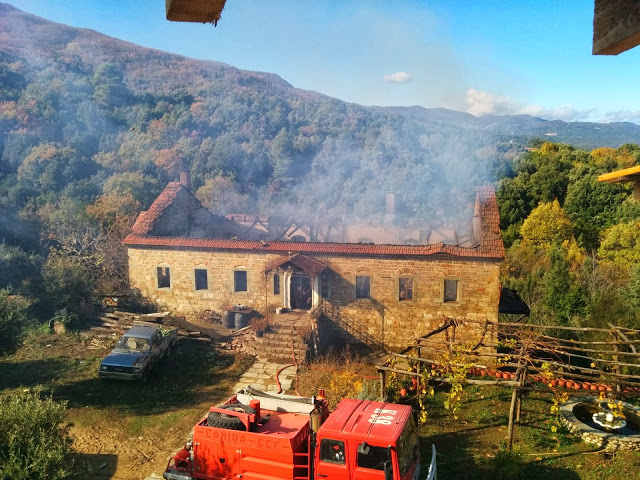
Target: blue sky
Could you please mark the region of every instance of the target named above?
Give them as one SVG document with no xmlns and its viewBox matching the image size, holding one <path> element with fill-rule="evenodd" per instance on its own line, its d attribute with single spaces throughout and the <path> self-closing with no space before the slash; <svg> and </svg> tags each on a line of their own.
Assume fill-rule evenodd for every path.
<svg viewBox="0 0 640 480">
<path fill-rule="evenodd" d="M 616 56 L 591 56 L 593 0 L 494 0 L 387 1 L 367 0 L 229 0 L 218 26 L 170 22 L 165 19 L 164 0 L 7 0 L 18 8 L 57 22 L 88 28 L 141 45 L 197 58 L 221 61 L 243 69 L 274 72 L 296 87 L 317 91 L 346 101 L 369 105 L 420 105 L 426 107 L 446 107 L 479 115 L 525 113 L 549 119 L 593 121 L 632 121 L 640 124 L 640 47 Z"/>
</svg>

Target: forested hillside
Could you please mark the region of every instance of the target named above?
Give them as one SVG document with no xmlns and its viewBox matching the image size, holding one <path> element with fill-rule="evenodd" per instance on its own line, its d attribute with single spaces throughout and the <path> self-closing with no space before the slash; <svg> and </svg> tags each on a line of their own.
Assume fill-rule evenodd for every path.
<svg viewBox="0 0 640 480">
<path fill-rule="evenodd" d="M 176 180 L 181 169 L 190 171 L 195 192 L 214 213 L 252 213 L 289 215 L 310 220 L 339 216 L 375 221 L 383 211 L 386 191 L 396 192 L 400 216 L 420 216 L 445 223 L 458 199 L 467 197 L 475 185 L 499 182 L 504 235 L 515 252 L 524 249 L 534 266 L 548 265 L 559 254 L 569 267 L 566 278 L 577 290 L 568 318 L 588 316 L 592 299 L 575 279 L 586 258 L 599 265 L 601 257 L 620 266 L 621 241 L 606 235 L 621 235 L 638 219 L 636 207 L 626 200 L 629 189 L 596 184 L 594 174 L 638 162 L 638 148 L 623 144 L 640 142 L 639 125 L 550 122 L 529 117 L 479 117 L 442 109 L 364 107 L 295 88 L 275 74 L 239 70 L 221 63 L 195 60 L 133 45 L 92 31 L 55 24 L 0 3 L 0 238 L 0 289 L 48 300 L 38 304 L 45 312 L 68 305 L 76 310 L 88 307 L 93 294 L 126 292 L 126 258 L 120 242 L 138 212 L 148 207 L 167 182 Z M 556 201 L 565 208 L 568 223 L 559 242 L 552 236 L 533 244 L 520 230 L 539 203 Z M 548 281 L 547 271 L 534 270 L 536 282 L 528 277 L 523 254 L 517 253 L 507 261 L 506 279 L 526 292 L 535 305 Z M 610 146 L 591 152 L 550 144 L 527 154 L 526 148 L 535 136 L 571 143 L 583 148 Z M 628 266 L 617 285 L 630 285 Z M 552 301 L 544 307 L 556 315 Z M 596 205 L 589 198 L 592 193 L 599 199 Z"/>
<path fill-rule="evenodd" d="M 602 147 L 589 152 L 564 145 L 545 143 L 514 161 L 514 175 L 499 180 L 498 200 L 504 241 L 508 247 L 502 273 L 506 285 L 517 289 L 532 309 L 531 321 L 553 324 L 607 327 L 608 322 L 633 328 L 640 328 L 640 201 L 631 198 L 631 184 L 610 184 L 597 181 L 599 174 L 640 164 L 640 146 L 631 144 L 615 149 Z"/>
</svg>

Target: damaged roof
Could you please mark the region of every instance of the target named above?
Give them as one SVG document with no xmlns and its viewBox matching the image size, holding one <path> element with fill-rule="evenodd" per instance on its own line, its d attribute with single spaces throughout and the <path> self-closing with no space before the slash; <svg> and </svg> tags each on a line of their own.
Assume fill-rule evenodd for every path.
<svg viewBox="0 0 640 480">
<path fill-rule="evenodd" d="M 312 228 L 286 219 L 267 219 L 254 216 L 233 215 L 222 217 L 210 213 L 183 184 L 171 181 L 146 212 L 141 212 L 132 228 L 131 233 L 122 242 L 129 247 L 164 247 L 171 248 L 235 250 L 298 254 L 312 253 L 362 255 L 409 255 L 416 256 L 445 255 L 469 258 L 503 259 L 504 250 L 499 227 L 499 216 L 495 190 L 489 186 L 476 188 L 476 198 L 472 216 L 460 230 L 440 228 L 405 228 L 394 225 L 345 225 L 339 223 Z"/>
</svg>

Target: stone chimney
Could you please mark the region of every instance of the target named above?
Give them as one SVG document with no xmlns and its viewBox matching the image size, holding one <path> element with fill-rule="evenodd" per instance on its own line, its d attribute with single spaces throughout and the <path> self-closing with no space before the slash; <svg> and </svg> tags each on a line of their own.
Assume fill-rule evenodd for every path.
<svg viewBox="0 0 640 480">
<path fill-rule="evenodd" d="M 179 183 L 184 186 L 188 189 L 190 190 L 191 187 L 190 174 L 188 171 L 181 171 L 180 174 L 180 178 Z"/>
<path fill-rule="evenodd" d="M 384 218 L 384 223 L 389 224 L 393 222 L 395 218 L 395 194 L 390 192 L 386 194 L 386 210 Z"/>
</svg>

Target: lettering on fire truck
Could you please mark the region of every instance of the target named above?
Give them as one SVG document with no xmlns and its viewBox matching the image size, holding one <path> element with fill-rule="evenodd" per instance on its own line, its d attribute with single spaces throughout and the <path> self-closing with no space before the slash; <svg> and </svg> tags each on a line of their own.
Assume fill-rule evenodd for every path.
<svg viewBox="0 0 640 480">
<path fill-rule="evenodd" d="M 232 442 L 235 444 L 244 445 L 248 444 L 259 448 L 272 449 L 276 447 L 278 442 L 276 440 L 267 438 L 248 439 L 246 435 L 241 432 L 229 430 L 213 429 L 207 429 L 205 432 L 205 437 L 210 440 L 226 442 Z"/>
<path fill-rule="evenodd" d="M 375 424 L 390 425 L 394 419 L 395 415 L 398 414 L 396 410 L 383 409 L 375 408 L 371 417 L 367 420 L 371 423 Z"/>
</svg>

